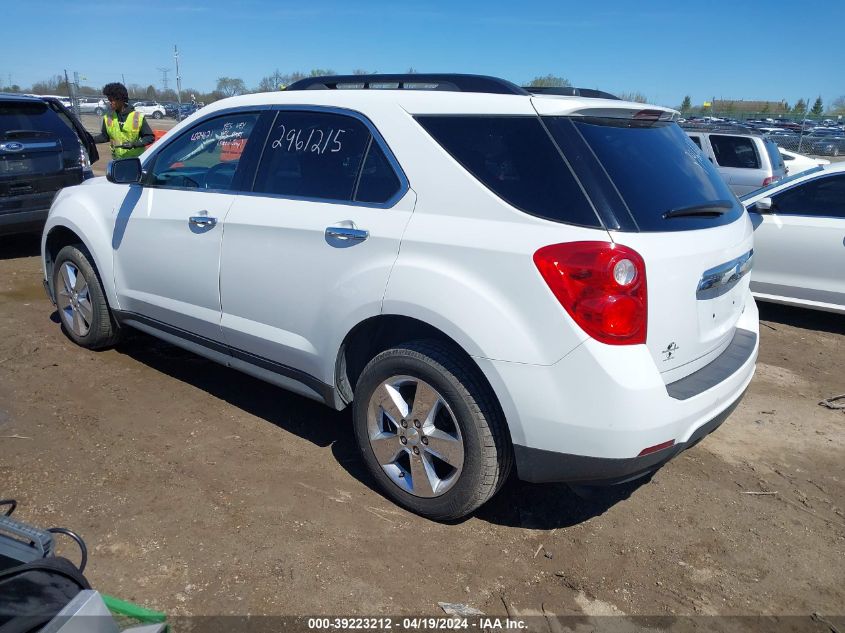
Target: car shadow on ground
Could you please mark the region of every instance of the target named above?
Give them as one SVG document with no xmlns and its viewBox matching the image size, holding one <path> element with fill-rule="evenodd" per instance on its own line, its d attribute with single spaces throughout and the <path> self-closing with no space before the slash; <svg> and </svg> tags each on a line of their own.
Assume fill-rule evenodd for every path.
<svg viewBox="0 0 845 633">
<path fill-rule="evenodd" d="M 351 408 L 338 412 L 324 405 L 198 356 L 144 334 L 132 332 L 115 350 L 162 373 L 200 389 L 250 414 L 322 447 L 331 447 L 334 458 L 349 474 L 379 494 L 379 489 L 369 474 L 359 454 L 352 427 Z M 473 515 L 479 519 L 498 525 L 531 529 L 551 529 L 572 526 L 602 514 L 615 504 L 625 499 L 650 478 L 643 478 L 635 482 L 592 491 L 588 498 L 583 498 L 563 484 L 528 484 L 512 476 L 494 498 Z"/>
<path fill-rule="evenodd" d="M 40 256 L 40 243 L 41 237 L 39 233 L 27 233 L 0 237 L 0 260 L 6 260 L 36 256 Z"/>
<path fill-rule="evenodd" d="M 817 330 L 835 334 L 845 334 L 845 315 L 798 307 L 758 301 L 759 316 L 763 327 L 777 328 L 771 324 L 783 324 L 809 330 Z"/>
</svg>

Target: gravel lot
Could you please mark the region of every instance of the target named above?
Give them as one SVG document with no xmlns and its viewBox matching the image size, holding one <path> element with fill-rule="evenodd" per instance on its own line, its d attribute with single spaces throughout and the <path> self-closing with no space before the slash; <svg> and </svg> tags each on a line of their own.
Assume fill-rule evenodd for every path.
<svg viewBox="0 0 845 633">
<path fill-rule="evenodd" d="M 398 509 L 375 490 L 356 453 L 348 411 L 338 413 L 137 333 L 113 350 L 96 353 L 76 347 L 61 333 L 56 314 L 42 290 L 37 236 L 0 238 L 0 496 L 18 499 L 17 518 L 42 526 L 62 525 L 81 532 L 91 549 L 87 575 L 96 589 L 176 615 L 267 614 L 442 615 L 438 602 L 466 603 L 489 614 L 631 615 L 794 615 L 801 631 L 832 631 L 814 612 L 845 630 L 845 412 L 820 407 L 818 401 L 845 392 L 845 316 L 761 304 L 761 350 L 757 373 L 742 404 L 720 429 L 647 480 L 611 489 L 583 501 L 562 485 L 531 485 L 513 481 L 476 515 L 450 526 L 432 523 Z"/>
</svg>

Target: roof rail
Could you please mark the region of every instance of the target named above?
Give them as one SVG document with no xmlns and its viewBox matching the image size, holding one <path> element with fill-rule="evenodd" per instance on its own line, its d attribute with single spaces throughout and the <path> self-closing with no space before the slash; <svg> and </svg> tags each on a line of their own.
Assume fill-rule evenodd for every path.
<svg viewBox="0 0 845 633">
<path fill-rule="evenodd" d="M 687 121 L 679 124 L 682 129 L 695 131 L 718 132 L 730 132 L 742 134 L 761 136 L 765 135 L 762 131 L 748 126 L 733 124 L 692 123 Z"/>
<path fill-rule="evenodd" d="M 375 74 L 322 76 L 305 78 L 295 82 L 286 88 L 286 90 L 335 89 L 380 89 L 427 90 L 522 95 L 530 94 L 512 82 L 497 77 L 465 74 L 414 74 Z"/>
<path fill-rule="evenodd" d="M 598 98 L 620 100 L 620 98 L 610 93 L 595 89 L 568 87 L 539 87 L 525 86 L 522 88 L 532 94 L 539 94 L 569 96 L 577 96 L 589 98 Z"/>
</svg>

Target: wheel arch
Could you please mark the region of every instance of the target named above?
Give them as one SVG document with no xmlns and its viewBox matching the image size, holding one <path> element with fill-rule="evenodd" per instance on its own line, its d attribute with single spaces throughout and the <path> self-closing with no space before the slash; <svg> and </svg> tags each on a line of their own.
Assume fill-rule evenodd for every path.
<svg viewBox="0 0 845 633">
<path fill-rule="evenodd" d="M 335 385 L 340 398 L 344 404 L 352 403 L 355 386 L 360 375 L 367 363 L 378 354 L 402 342 L 425 339 L 441 341 L 451 346 L 464 362 L 476 372 L 478 378 L 490 392 L 499 407 L 498 398 L 490 382 L 470 353 L 454 338 L 442 330 L 419 319 L 399 314 L 382 314 L 368 318 L 354 326 L 347 334 L 338 350 L 335 366 Z"/>
<path fill-rule="evenodd" d="M 115 293 L 110 278 L 103 276 L 110 271 L 110 267 L 98 256 L 97 251 L 79 228 L 71 222 L 53 224 L 46 227 L 42 238 L 42 252 L 43 270 L 50 298 L 55 302 L 55 289 L 53 285 L 53 271 L 56 258 L 61 249 L 68 245 L 77 244 L 83 245 L 92 258 L 92 263 L 103 287 L 110 307 L 117 307 Z"/>
</svg>

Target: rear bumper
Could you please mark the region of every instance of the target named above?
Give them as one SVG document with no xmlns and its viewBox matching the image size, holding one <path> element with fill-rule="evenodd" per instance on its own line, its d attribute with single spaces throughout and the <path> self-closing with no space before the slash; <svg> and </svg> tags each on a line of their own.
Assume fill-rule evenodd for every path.
<svg viewBox="0 0 845 633">
<path fill-rule="evenodd" d="M 0 213 L 0 235 L 6 235 L 19 233 L 40 232 L 45 222 L 49 212 L 49 206 L 42 209 L 8 213 Z"/>
<path fill-rule="evenodd" d="M 717 428 L 738 404 L 753 377 L 759 345 L 759 330 L 757 306 L 749 295 L 732 342 L 714 359 L 688 376 L 668 382 L 669 375 L 661 374 L 646 346 L 608 346 L 589 339 L 552 366 L 539 366 L 475 358 L 498 397 L 509 426 L 519 479 L 535 482 L 552 481 L 592 483 L 617 483 L 652 471 Z M 671 447 L 641 456 L 646 449 L 671 442 Z"/>
<path fill-rule="evenodd" d="M 744 392 L 730 406 L 711 420 L 698 428 L 686 441 L 647 455 L 621 459 L 590 457 L 558 453 L 539 449 L 515 445 L 515 457 L 519 478 L 523 480 L 536 483 L 549 482 L 566 482 L 601 486 L 619 484 L 642 477 L 657 470 L 680 453 L 693 446 L 710 433 L 716 430 L 730 415 L 744 396 Z"/>
</svg>

